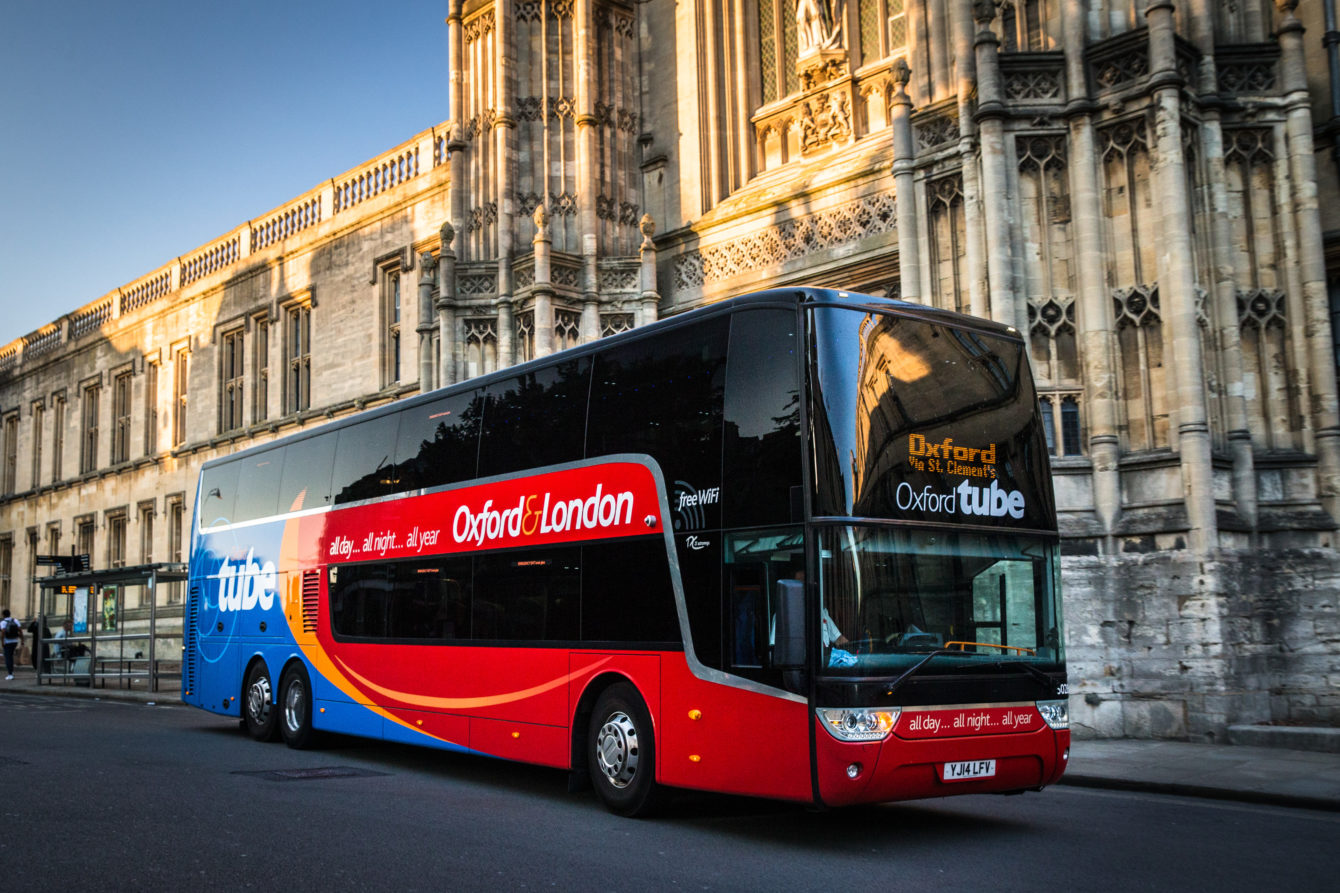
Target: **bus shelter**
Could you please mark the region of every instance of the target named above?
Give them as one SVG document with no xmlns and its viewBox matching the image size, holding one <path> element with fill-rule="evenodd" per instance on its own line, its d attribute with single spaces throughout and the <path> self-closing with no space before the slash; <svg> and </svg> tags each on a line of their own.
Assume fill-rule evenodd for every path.
<svg viewBox="0 0 1340 893">
<path fill-rule="evenodd" d="M 35 580 L 41 591 L 39 627 L 31 641 L 36 650 L 38 683 L 126 688 L 152 692 L 180 689 L 187 565 L 160 563 L 96 571 L 59 572 Z"/>
</svg>

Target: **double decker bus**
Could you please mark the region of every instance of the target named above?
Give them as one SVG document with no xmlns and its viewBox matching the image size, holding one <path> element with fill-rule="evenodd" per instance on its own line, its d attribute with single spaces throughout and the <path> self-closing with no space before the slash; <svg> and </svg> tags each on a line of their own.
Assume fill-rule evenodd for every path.
<svg viewBox="0 0 1340 893">
<path fill-rule="evenodd" d="M 566 768 L 617 814 L 649 812 L 668 788 L 698 789 L 835 806 L 969 793 L 1038 790 L 1061 777 L 1069 749 L 1056 519 L 1045 436 L 1023 341 L 1012 328 L 928 307 L 840 291 L 798 288 L 756 292 L 207 462 L 199 478 L 192 535 L 183 701 L 240 720 L 252 737 L 306 747 L 324 730 Z"/>
</svg>

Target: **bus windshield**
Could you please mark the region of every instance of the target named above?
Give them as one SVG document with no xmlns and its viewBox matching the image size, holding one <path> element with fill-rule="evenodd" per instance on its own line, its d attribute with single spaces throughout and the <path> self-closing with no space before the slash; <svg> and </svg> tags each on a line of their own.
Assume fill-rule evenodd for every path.
<svg viewBox="0 0 1340 893">
<path fill-rule="evenodd" d="M 824 674 L 870 677 L 896 674 L 938 649 L 954 653 L 938 657 L 930 672 L 943 667 L 980 666 L 986 661 L 1003 670 L 1013 661 L 1055 667 L 1064 660 L 1055 545 L 1043 539 L 1004 534 L 845 525 L 822 528 L 820 535 L 820 587 L 823 609 L 821 617 Z"/>
</svg>

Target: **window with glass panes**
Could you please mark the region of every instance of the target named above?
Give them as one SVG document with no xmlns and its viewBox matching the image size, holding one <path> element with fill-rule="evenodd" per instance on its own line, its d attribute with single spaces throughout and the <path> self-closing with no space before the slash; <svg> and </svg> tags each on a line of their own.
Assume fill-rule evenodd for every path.
<svg viewBox="0 0 1340 893">
<path fill-rule="evenodd" d="M 146 362 L 144 373 L 144 454 L 151 457 L 157 452 L 158 444 L 158 380 L 159 364 L 155 362 Z"/>
<path fill-rule="evenodd" d="M 307 409 L 310 405 L 311 327 L 311 306 L 305 303 L 291 306 L 286 310 L 286 353 L 287 359 L 286 410 L 291 413 Z"/>
<path fill-rule="evenodd" d="M 225 432 L 240 428 L 244 425 L 243 412 L 245 378 L 244 373 L 244 330 L 239 328 L 223 334 L 221 341 L 220 361 L 221 365 L 220 372 L 221 391 L 220 400 L 220 431 Z"/>
<path fill-rule="evenodd" d="M 384 281 L 384 317 L 385 321 L 384 352 L 384 386 L 398 383 L 401 379 L 401 277 L 398 271 L 387 272 Z"/>
<path fill-rule="evenodd" d="M 3 446 L 4 452 L 3 481 L 0 485 L 0 491 L 7 495 L 14 493 L 17 483 L 16 473 L 17 467 L 17 448 L 19 415 L 16 411 L 4 417 L 3 430 Z"/>
<path fill-rule="evenodd" d="M 100 396 L 100 385 L 94 384 L 84 388 L 82 395 L 81 418 L 81 450 L 80 473 L 84 474 L 97 469 L 98 423 Z"/>
<path fill-rule="evenodd" d="M 267 315 L 254 319 L 253 362 L 254 371 L 253 380 L 253 406 L 252 417 L 254 422 L 264 421 L 268 416 L 269 354 L 270 346 L 270 321 Z"/>
<path fill-rule="evenodd" d="M 173 428 L 172 443 L 174 447 L 184 444 L 186 440 L 186 430 L 189 366 L 189 352 L 182 347 L 174 355 L 173 394 Z"/>
<path fill-rule="evenodd" d="M 116 375 L 113 380 L 113 418 L 111 463 L 115 465 L 129 460 L 129 450 L 131 423 L 131 372 L 127 370 Z"/>
</svg>

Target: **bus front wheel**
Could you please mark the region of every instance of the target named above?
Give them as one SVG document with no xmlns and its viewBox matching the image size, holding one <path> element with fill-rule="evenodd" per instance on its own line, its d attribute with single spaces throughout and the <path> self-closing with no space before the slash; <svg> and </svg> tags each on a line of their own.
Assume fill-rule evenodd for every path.
<svg viewBox="0 0 1340 893">
<path fill-rule="evenodd" d="M 242 708 L 244 724 L 249 736 L 258 741 L 273 741 L 277 735 L 277 711 L 274 706 L 273 689 L 270 675 L 264 663 L 258 660 L 252 665 L 247 675 L 242 700 Z"/>
<path fill-rule="evenodd" d="M 308 675 L 303 665 L 295 663 L 284 671 L 280 688 L 279 713 L 279 726 L 282 737 L 288 746 L 295 749 L 307 749 L 315 743 L 316 733 L 312 726 L 312 691 Z"/>
<path fill-rule="evenodd" d="M 599 798 L 610 811 L 623 816 L 641 816 L 652 813 L 662 800 L 662 789 L 655 783 L 655 746 L 650 716 L 640 696 L 631 684 L 620 682 L 609 687 L 598 697 L 589 728 L 587 751 L 589 775 Z"/>
</svg>

